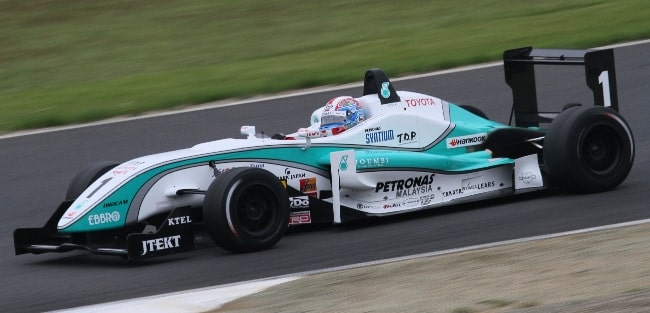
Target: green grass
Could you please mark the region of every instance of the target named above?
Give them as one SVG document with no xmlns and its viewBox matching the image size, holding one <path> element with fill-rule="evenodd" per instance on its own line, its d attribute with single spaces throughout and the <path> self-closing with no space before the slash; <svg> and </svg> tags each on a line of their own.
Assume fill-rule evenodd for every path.
<svg viewBox="0 0 650 313">
<path fill-rule="evenodd" d="M 614 1 L 575 0 L 389 1 L 305 1 L 273 0 L 269 1 L 235 0 L 142 1 L 120 0 L 106 1 L 0 0 L 0 132 L 89 121 L 117 115 L 127 115 L 220 99 L 361 80 L 366 68 L 383 67 L 390 76 L 427 71 L 498 59 L 504 49 L 530 45 L 539 47 L 583 48 L 616 42 L 650 37 L 650 5 L 644 0 Z"/>
</svg>

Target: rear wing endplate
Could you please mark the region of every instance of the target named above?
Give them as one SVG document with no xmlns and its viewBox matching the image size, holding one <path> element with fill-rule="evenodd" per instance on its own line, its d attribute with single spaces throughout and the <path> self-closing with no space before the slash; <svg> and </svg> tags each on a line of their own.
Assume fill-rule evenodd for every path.
<svg viewBox="0 0 650 313">
<path fill-rule="evenodd" d="M 535 49 L 531 47 L 514 49 L 506 50 L 503 55 L 506 83 L 511 87 L 513 95 L 513 108 L 515 125 L 521 127 L 535 127 L 542 123 L 550 122 L 556 112 L 538 112 L 534 65 L 585 65 L 586 83 L 593 93 L 594 99 L 594 105 L 610 107 L 618 111 L 617 90 L 613 49 L 593 50 Z"/>
</svg>

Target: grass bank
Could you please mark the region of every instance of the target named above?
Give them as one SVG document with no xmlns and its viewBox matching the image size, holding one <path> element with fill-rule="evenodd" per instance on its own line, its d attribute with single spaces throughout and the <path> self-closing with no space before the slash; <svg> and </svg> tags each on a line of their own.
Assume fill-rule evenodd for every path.
<svg viewBox="0 0 650 313">
<path fill-rule="evenodd" d="M 575 0 L 523 1 L 490 0 L 478 1 L 299 1 L 283 0 L 265 1 L 243 0 L 136 1 L 124 0 L 98 1 L 0 0 L 0 132 L 81 122 L 199 103 L 219 99 L 360 80 L 366 68 L 382 67 L 392 76 L 426 71 L 498 59 L 504 49 L 529 45 L 542 47 L 583 48 L 623 41 L 650 37 L 650 8 L 644 0 L 614 1 Z"/>
</svg>

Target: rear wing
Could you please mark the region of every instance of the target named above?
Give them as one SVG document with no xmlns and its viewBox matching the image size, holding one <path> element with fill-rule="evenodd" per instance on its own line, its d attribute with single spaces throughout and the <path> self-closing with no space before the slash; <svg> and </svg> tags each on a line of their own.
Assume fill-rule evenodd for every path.
<svg viewBox="0 0 650 313">
<path fill-rule="evenodd" d="M 593 50 L 535 49 L 531 47 L 506 50 L 503 54 L 503 58 L 506 82 L 512 90 L 513 98 L 513 110 L 515 125 L 521 127 L 535 127 L 542 123 L 549 123 L 559 112 L 538 112 L 537 97 L 535 81 L 535 65 L 579 65 L 585 67 L 586 83 L 593 93 L 594 99 L 594 105 L 610 107 L 618 112 L 617 90 L 613 49 Z M 509 121 L 512 122 L 512 115 Z"/>
</svg>

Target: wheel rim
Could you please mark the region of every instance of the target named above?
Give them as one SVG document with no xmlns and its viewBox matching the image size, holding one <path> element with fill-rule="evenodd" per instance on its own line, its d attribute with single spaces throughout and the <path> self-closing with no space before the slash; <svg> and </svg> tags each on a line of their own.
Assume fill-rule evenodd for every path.
<svg viewBox="0 0 650 313">
<path fill-rule="evenodd" d="M 270 230 L 274 229 L 275 223 L 279 209 L 277 202 L 271 190 L 262 185 L 254 185 L 244 188 L 237 198 L 236 211 L 237 224 L 242 228 L 238 230 L 251 236 L 258 236 L 266 234 Z"/>
<path fill-rule="evenodd" d="M 600 175 L 604 175 L 612 171 L 617 165 L 621 158 L 621 151 L 622 143 L 620 138 L 612 128 L 606 125 L 596 125 L 588 131 L 583 141 L 581 155 L 583 155 L 585 163 L 590 172 Z"/>
</svg>

